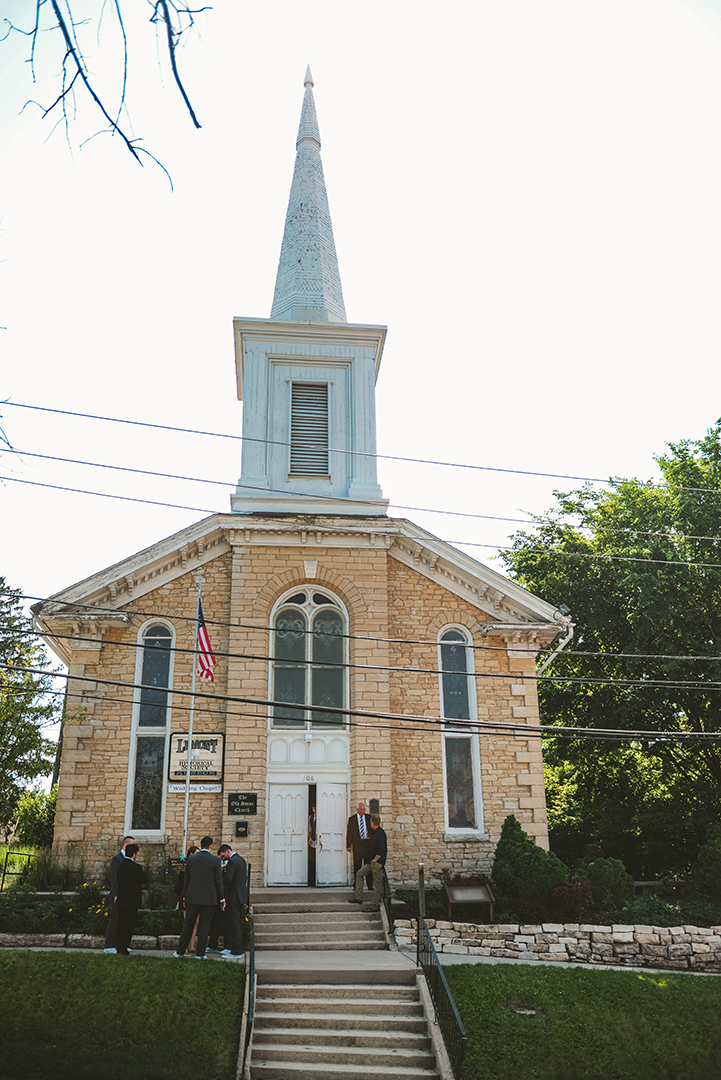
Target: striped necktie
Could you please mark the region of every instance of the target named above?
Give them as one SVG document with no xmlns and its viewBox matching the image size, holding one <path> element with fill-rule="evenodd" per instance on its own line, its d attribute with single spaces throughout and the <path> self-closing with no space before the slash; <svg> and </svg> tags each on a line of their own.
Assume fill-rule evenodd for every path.
<svg viewBox="0 0 721 1080">
<path fill-rule="evenodd" d="M 364 841 L 367 837 L 366 829 L 365 816 L 364 815 L 358 815 L 360 838 Z"/>
</svg>

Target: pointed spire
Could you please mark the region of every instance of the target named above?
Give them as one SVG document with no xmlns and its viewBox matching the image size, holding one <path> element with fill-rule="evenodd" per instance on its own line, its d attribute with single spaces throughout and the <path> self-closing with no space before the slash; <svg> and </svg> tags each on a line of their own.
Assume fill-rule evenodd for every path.
<svg viewBox="0 0 721 1080">
<path fill-rule="evenodd" d="M 304 81 L 305 91 L 296 145 L 296 157 L 270 319 L 321 322 L 347 322 L 320 153 L 320 135 L 314 103 L 312 74 L 308 65 Z"/>
</svg>

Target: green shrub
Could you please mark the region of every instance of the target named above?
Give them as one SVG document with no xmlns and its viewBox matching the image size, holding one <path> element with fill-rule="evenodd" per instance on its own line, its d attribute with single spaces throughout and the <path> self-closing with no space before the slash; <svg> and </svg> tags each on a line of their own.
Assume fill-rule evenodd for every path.
<svg viewBox="0 0 721 1080">
<path fill-rule="evenodd" d="M 584 875 L 590 882 L 598 911 L 605 911 L 622 908 L 634 898 L 634 882 L 619 859 L 607 859 L 601 858 L 593 861 L 585 868 Z"/>
<path fill-rule="evenodd" d="M 612 922 L 627 924 L 646 925 L 653 925 L 666 927 L 679 925 L 683 921 L 678 905 L 670 903 L 657 895 L 634 898 L 621 909 L 606 909 L 604 915 Z"/>
<path fill-rule="evenodd" d="M 17 810 L 18 816 L 18 824 L 16 832 L 16 836 L 21 843 L 38 848 L 48 848 L 52 847 L 57 796 L 57 786 L 49 794 L 40 789 L 35 789 L 24 792 L 19 801 Z"/>
<path fill-rule="evenodd" d="M 161 909 L 147 912 L 143 917 L 135 933 L 148 936 L 171 935 L 179 935 L 183 921 L 183 912 L 167 909 Z"/>
<path fill-rule="evenodd" d="M 545 851 L 529 839 L 514 815 L 509 815 L 504 821 L 500 838 L 496 850 L 491 877 L 503 893 L 503 908 L 513 909 L 523 918 L 539 917 L 544 914 L 542 909 L 548 905 L 553 889 L 563 884 L 568 877 L 568 869 L 554 853 Z"/>
<path fill-rule="evenodd" d="M 721 901 L 721 823 L 711 827 L 709 831 L 705 842 L 700 849 L 697 860 L 693 867 L 687 883 L 687 896 L 689 900 L 702 901 Z"/>
<path fill-rule="evenodd" d="M 563 884 L 555 887 L 552 891 L 551 898 L 551 915 L 552 919 L 564 922 L 572 922 L 587 921 L 595 909 L 594 895 L 590 882 L 575 874 Z"/>
<path fill-rule="evenodd" d="M 708 926 L 721 926 L 721 901 L 715 900 L 686 900 L 680 904 L 680 924 L 685 925 Z"/>
</svg>

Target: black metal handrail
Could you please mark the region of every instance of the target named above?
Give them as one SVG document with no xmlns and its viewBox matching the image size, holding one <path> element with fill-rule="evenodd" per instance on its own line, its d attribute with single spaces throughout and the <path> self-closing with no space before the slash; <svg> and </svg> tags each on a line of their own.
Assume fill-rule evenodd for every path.
<svg viewBox="0 0 721 1080">
<path fill-rule="evenodd" d="M 254 919 L 249 906 L 248 910 L 249 938 L 246 965 L 246 977 L 249 981 L 248 1007 L 242 1065 L 238 1075 L 243 1076 L 245 1071 L 245 1065 L 253 1028 L 255 1001 L 255 951 L 254 928 Z M 250 882 L 252 865 L 248 861 L 247 868 L 247 883 L 248 897 L 250 900 Z"/>
<path fill-rule="evenodd" d="M 0 881 L 0 892 L 4 887 L 5 878 L 12 876 L 26 876 L 28 872 L 30 864 L 29 860 L 35 857 L 33 853 L 23 852 L 17 852 L 6 850 L 2 874 Z M 24 867 L 19 870 L 7 870 L 9 857 L 12 856 L 20 856 L 28 860 Z"/>
<path fill-rule="evenodd" d="M 387 916 L 389 932 L 392 933 L 393 929 L 392 900 L 392 890 L 384 865 L 383 867 L 383 877 L 381 899 Z"/>
<path fill-rule="evenodd" d="M 466 1033 L 440 964 L 424 918 L 419 917 L 417 921 L 417 951 L 418 963 L 422 968 L 433 1003 L 436 1018 L 448 1055 L 455 1080 L 460 1080 L 467 1040 Z"/>
</svg>

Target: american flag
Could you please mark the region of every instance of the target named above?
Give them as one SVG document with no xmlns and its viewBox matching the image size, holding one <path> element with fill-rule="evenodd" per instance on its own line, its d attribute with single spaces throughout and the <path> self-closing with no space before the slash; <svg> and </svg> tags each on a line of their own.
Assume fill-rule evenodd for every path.
<svg viewBox="0 0 721 1080">
<path fill-rule="evenodd" d="M 200 600 L 198 601 L 197 624 L 198 674 L 202 677 L 214 682 L 214 669 L 216 660 L 211 647 Z"/>
</svg>

